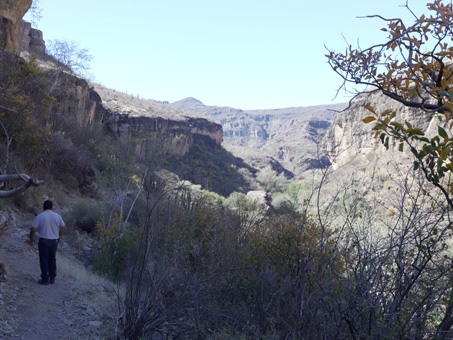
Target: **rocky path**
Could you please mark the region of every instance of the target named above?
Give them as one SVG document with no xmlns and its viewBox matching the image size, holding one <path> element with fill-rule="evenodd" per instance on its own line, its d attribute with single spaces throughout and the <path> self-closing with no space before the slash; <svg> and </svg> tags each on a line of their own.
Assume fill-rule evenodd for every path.
<svg viewBox="0 0 453 340">
<path fill-rule="evenodd" d="M 31 339 L 35 340 L 64 339 L 107 339 L 112 338 L 115 325 L 115 292 L 113 286 L 91 273 L 74 258 L 72 248 L 63 241 L 59 247 L 57 255 L 57 276 L 55 284 L 44 286 L 37 283 L 40 274 L 37 245 L 31 247 L 26 242 L 28 236 L 29 224 L 11 226 L 0 234 L 0 262 L 5 265 L 7 276 L 0 284 L 0 339 Z"/>
</svg>

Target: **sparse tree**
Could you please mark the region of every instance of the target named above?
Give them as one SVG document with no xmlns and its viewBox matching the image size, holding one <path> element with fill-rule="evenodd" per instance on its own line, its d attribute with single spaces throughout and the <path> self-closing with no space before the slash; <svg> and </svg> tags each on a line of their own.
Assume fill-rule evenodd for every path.
<svg viewBox="0 0 453 340">
<path fill-rule="evenodd" d="M 36 58 L 26 62 L 14 56 L 2 55 L 0 69 L 0 140 L 4 143 L 0 153 L 1 157 L 0 174 L 6 176 L 0 189 L 4 189 L 6 181 L 22 179 L 29 183 L 19 188 L 21 190 L 6 193 L 1 197 L 10 197 L 28 188 L 32 185 L 38 185 L 44 181 L 32 181 L 27 175 L 20 175 L 15 166 L 13 153 L 26 155 L 28 159 L 27 167 L 31 169 L 35 166 L 36 162 L 40 162 L 42 156 L 47 150 L 48 137 L 46 129 L 42 122 L 48 109 L 52 103 L 52 98 L 45 92 L 49 84 L 43 72 L 38 69 Z M 17 174 L 10 174 L 11 170 Z"/>
<path fill-rule="evenodd" d="M 259 171 L 256 178 L 266 192 L 266 193 L 270 195 L 281 190 L 287 184 L 287 180 L 283 173 L 278 174 L 275 170 L 273 170 L 271 166 L 267 166 Z"/>
<path fill-rule="evenodd" d="M 430 13 L 418 16 L 411 10 L 407 0 L 405 7 L 415 20 L 409 25 L 399 18 L 388 19 L 378 15 L 372 15 L 368 18 L 379 18 L 388 25 L 382 30 L 388 33 L 388 39 L 379 44 L 366 48 L 348 46 L 345 53 L 330 51 L 327 55 L 331 68 L 343 78 L 342 88 L 346 88 L 348 84 L 366 85 L 369 92 L 377 91 L 404 105 L 424 112 L 427 120 L 433 120 L 438 126 L 438 133 L 434 136 L 428 136 L 422 128 L 401 120 L 398 113 L 389 109 L 379 113 L 371 106 L 365 106 L 373 114 L 364 119 L 364 123 L 374 123 L 373 129 L 384 145 L 388 148 L 389 138 L 393 138 L 400 143 L 400 152 L 407 146 L 415 156 L 414 169 L 421 168 L 428 180 L 442 191 L 451 209 L 453 209 L 453 179 L 451 175 L 453 168 L 453 141 L 451 132 L 447 132 L 453 125 L 453 28 L 452 3 L 436 0 L 426 5 Z"/>
<path fill-rule="evenodd" d="M 46 50 L 47 54 L 54 58 L 56 64 L 52 71 L 53 75 L 53 83 L 48 92 L 52 93 L 57 87 L 61 85 L 64 79 L 66 74 L 77 74 L 83 76 L 88 76 L 90 68 L 90 63 L 93 58 L 89 53 L 88 49 L 80 48 L 78 43 L 72 41 L 70 42 L 56 39 L 50 41 Z"/>
<path fill-rule="evenodd" d="M 342 88 L 347 88 L 349 84 L 366 85 L 368 92 L 378 92 L 406 106 L 423 113 L 427 120 L 437 125 L 437 134 L 430 136 L 421 128 L 401 119 L 399 112 L 388 109 L 378 113 L 372 105 L 365 106 L 372 114 L 364 119 L 364 123 L 372 123 L 375 134 L 388 149 L 390 137 L 400 143 L 399 151 L 408 147 L 414 156 L 414 174 L 401 176 L 400 188 L 400 202 L 393 207 L 396 220 L 385 227 L 382 236 L 370 235 L 369 230 L 359 233 L 357 215 L 354 219 L 348 212 L 346 239 L 349 239 L 349 254 L 345 259 L 347 277 L 345 303 L 341 308 L 352 339 L 376 338 L 383 339 L 450 339 L 453 322 L 453 269 L 451 259 L 451 241 L 453 196 L 453 142 L 451 130 L 453 123 L 453 28 L 452 3 L 436 0 L 426 5 L 430 14 L 417 16 L 411 9 L 407 0 L 405 7 L 415 20 L 409 25 L 399 18 L 388 19 L 376 14 L 368 17 L 382 19 L 388 26 L 382 29 L 389 37 L 383 43 L 364 48 L 349 46 L 344 54 L 330 51 L 327 56 L 332 69 L 343 78 Z M 427 180 L 439 190 L 440 196 L 427 192 L 429 187 Z M 370 216 L 367 226 L 376 224 Z M 396 172 L 394 178 L 400 177 Z"/>
</svg>

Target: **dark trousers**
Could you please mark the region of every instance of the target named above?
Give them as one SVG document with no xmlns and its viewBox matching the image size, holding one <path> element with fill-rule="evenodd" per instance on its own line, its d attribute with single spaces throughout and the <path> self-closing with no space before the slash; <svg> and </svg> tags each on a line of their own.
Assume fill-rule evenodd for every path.
<svg viewBox="0 0 453 340">
<path fill-rule="evenodd" d="M 39 241 L 38 246 L 40 262 L 41 273 L 41 277 L 43 281 L 47 281 L 52 277 L 56 277 L 56 255 L 58 244 L 58 240 L 46 239 L 40 238 Z"/>
</svg>

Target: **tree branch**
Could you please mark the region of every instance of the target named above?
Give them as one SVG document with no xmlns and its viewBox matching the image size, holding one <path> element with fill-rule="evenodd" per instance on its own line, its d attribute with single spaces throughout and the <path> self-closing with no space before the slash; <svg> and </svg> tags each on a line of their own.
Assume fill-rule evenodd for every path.
<svg viewBox="0 0 453 340">
<path fill-rule="evenodd" d="M 16 180 L 22 180 L 26 182 L 22 185 L 18 187 L 8 191 L 0 191 L 0 198 L 9 198 L 15 196 L 31 187 L 32 186 L 38 186 L 44 183 L 46 181 L 42 180 L 35 180 L 28 176 L 29 175 L 21 174 L 12 174 L 8 175 L 0 175 L 0 182 L 6 182 Z"/>
</svg>

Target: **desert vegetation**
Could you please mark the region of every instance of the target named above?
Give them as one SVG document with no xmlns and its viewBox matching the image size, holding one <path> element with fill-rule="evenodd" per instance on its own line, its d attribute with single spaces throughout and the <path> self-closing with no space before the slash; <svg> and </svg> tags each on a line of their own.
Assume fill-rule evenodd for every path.
<svg viewBox="0 0 453 340">
<path fill-rule="evenodd" d="M 56 63 L 56 67 L 44 66 L 35 56 L 26 61 L 17 58 L 0 69 L 0 161 L 2 174 L 26 172 L 30 178 L 43 178 L 47 183 L 1 202 L 6 206 L 27 210 L 51 192 L 55 201 L 66 208 L 64 218 L 69 228 L 68 239 L 76 245 L 82 232 L 95 241 L 96 246 L 80 253 L 82 261 L 117 285 L 117 316 L 109 335 L 110 339 L 292 339 L 451 339 L 453 322 L 452 204 L 451 73 L 451 6 L 436 0 L 427 7 L 434 15 L 417 17 L 414 25 L 407 26 L 399 19 L 387 20 L 390 40 L 369 49 L 349 49 L 346 54 L 329 53 L 329 62 L 345 81 L 364 82 L 386 95 L 419 110 L 439 123 L 434 135 L 400 120 L 397 111 L 376 112 L 371 104 L 366 107 L 372 113 L 363 123 L 373 123 L 376 135 L 388 149 L 389 141 L 398 141 L 400 154 L 396 156 L 390 152 L 378 159 L 372 155 L 355 158 L 336 170 L 331 167 L 309 171 L 301 180 L 288 179 L 268 167 L 258 170 L 204 138 L 198 138 L 187 154 L 175 154 L 167 144 L 168 137 L 157 132 L 144 136 L 139 133 L 120 138 L 106 129 L 102 121 L 80 119 L 81 109 L 74 88 L 82 89 L 86 83 L 69 71 L 79 58 L 86 58 L 86 51 L 77 55 L 77 46 L 57 42 L 53 57 L 46 57 L 46 63 Z M 246 193 L 254 189 L 263 191 L 263 199 L 253 199 Z M 434 39 L 432 52 L 422 49 L 429 37 Z M 400 53 L 398 58 L 383 53 Z"/>
</svg>

